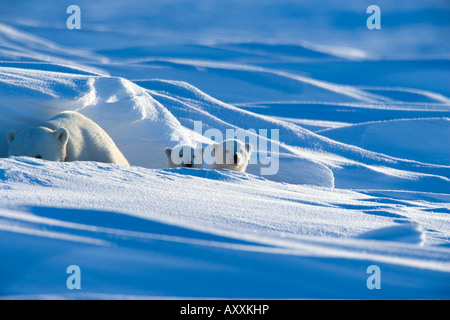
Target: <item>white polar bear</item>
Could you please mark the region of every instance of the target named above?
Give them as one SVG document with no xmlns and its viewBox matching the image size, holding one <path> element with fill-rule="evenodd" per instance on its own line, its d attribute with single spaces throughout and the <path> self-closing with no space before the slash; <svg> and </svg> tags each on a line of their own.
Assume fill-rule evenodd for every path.
<svg viewBox="0 0 450 320">
<path fill-rule="evenodd" d="M 169 168 L 185 167 L 192 168 L 201 168 L 202 166 L 203 148 L 194 148 L 188 145 L 181 145 L 172 149 L 170 148 L 165 148 L 165 152 L 167 159 L 167 161 Z"/>
<path fill-rule="evenodd" d="M 212 146 L 212 150 L 214 157 L 214 164 L 213 169 L 226 169 L 239 172 L 244 172 L 246 170 L 252 149 L 252 145 L 248 143 L 246 144 L 234 139 L 230 139 L 222 142 L 221 144 L 215 143 Z"/>
<path fill-rule="evenodd" d="M 48 120 L 23 130 L 18 133 L 11 129 L 6 136 L 9 144 L 8 156 L 25 156 L 54 161 L 92 161 L 108 163 L 113 163 L 121 165 L 129 165 L 129 163 L 106 132 L 94 122 L 86 117 L 76 112 L 70 111 L 66 111 Z"/>
</svg>

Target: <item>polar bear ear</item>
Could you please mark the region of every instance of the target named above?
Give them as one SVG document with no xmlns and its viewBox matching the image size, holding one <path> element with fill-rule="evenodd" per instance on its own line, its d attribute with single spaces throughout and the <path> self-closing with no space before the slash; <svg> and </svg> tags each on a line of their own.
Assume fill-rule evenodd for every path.
<svg viewBox="0 0 450 320">
<path fill-rule="evenodd" d="M 165 153 L 167 158 L 170 159 L 172 151 L 172 149 L 168 147 L 165 148 Z"/>
<path fill-rule="evenodd" d="M 248 153 L 250 153 L 252 149 L 252 145 L 250 143 L 246 143 L 245 146 L 246 149 Z"/>
<path fill-rule="evenodd" d="M 12 129 L 7 133 L 7 141 L 9 145 L 11 144 L 14 139 L 16 135 L 16 131 Z"/>
<path fill-rule="evenodd" d="M 54 134 L 58 142 L 60 142 L 61 145 L 64 146 L 67 144 L 69 137 L 69 132 L 64 128 L 60 128 L 55 131 L 54 130 Z"/>
</svg>

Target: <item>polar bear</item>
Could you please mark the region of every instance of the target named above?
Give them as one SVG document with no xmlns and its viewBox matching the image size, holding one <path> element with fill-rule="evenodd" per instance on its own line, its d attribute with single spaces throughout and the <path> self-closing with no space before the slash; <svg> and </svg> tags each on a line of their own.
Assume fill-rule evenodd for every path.
<svg viewBox="0 0 450 320">
<path fill-rule="evenodd" d="M 10 130 L 7 135 L 7 140 L 9 145 L 8 152 L 8 156 L 28 156 L 46 160 L 57 161 L 92 161 L 108 163 L 113 163 L 121 165 L 130 165 L 126 159 L 110 137 L 103 129 L 94 122 L 86 117 L 76 112 L 70 111 L 65 111 L 50 119 L 16 133 L 14 130 Z"/>
<path fill-rule="evenodd" d="M 194 148 L 188 145 L 181 145 L 172 149 L 170 148 L 165 148 L 165 152 L 167 159 L 167 161 L 169 168 L 185 167 L 192 168 L 202 168 L 202 161 L 203 153 L 204 149 L 200 148 Z"/>
<path fill-rule="evenodd" d="M 246 170 L 252 149 L 252 145 L 248 143 L 245 144 L 238 140 L 232 139 L 223 141 L 221 144 L 215 142 L 212 146 L 212 151 L 214 158 L 214 164 L 213 169 L 226 169 L 239 172 L 244 172 Z"/>
</svg>

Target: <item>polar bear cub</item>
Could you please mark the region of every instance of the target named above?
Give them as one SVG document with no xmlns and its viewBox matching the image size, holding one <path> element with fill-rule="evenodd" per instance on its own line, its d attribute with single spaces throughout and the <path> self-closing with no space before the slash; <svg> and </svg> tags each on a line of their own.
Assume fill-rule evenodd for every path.
<svg viewBox="0 0 450 320">
<path fill-rule="evenodd" d="M 189 145 L 181 145 L 174 148 L 165 148 L 165 152 L 167 159 L 168 167 L 171 168 L 183 167 L 194 168 L 202 168 L 202 161 L 203 153 L 204 149 L 200 148 L 194 148 Z"/>
<path fill-rule="evenodd" d="M 7 133 L 7 138 L 9 146 L 8 151 L 8 156 L 26 156 L 55 161 L 93 161 L 123 165 L 130 165 L 111 138 L 103 129 L 90 119 L 76 112 L 70 111 L 66 111 L 48 120 L 18 132 L 11 130 Z"/>
<path fill-rule="evenodd" d="M 252 150 L 252 145 L 248 143 L 245 144 L 237 140 L 231 139 L 223 141 L 221 144 L 215 142 L 212 146 L 212 151 L 214 158 L 214 164 L 213 169 L 226 169 L 239 172 L 245 172 L 250 158 L 250 154 Z"/>
</svg>

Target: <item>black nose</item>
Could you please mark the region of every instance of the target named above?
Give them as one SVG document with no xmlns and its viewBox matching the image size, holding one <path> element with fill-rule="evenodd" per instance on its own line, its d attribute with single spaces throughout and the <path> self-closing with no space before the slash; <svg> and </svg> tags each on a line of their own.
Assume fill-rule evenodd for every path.
<svg viewBox="0 0 450 320">
<path fill-rule="evenodd" d="M 184 165 L 187 167 L 190 168 L 194 165 L 192 163 L 188 163 Z"/>
<path fill-rule="evenodd" d="M 234 164 L 237 164 L 238 162 L 238 157 L 236 153 L 234 156 Z"/>
</svg>

